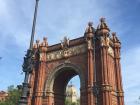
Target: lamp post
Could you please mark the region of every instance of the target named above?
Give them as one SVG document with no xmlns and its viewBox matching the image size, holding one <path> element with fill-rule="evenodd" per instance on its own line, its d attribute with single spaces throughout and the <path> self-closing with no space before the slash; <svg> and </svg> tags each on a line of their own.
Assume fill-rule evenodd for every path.
<svg viewBox="0 0 140 105">
<path fill-rule="evenodd" d="M 34 64 L 33 59 L 34 54 L 33 51 L 33 46 L 35 31 L 36 22 L 37 14 L 39 0 L 36 0 L 35 8 L 33 22 L 32 30 L 30 43 L 29 50 L 28 48 L 27 53 L 24 58 L 23 68 L 23 72 L 25 72 L 25 76 L 22 89 L 22 93 L 21 97 L 19 101 L 19 105 L 27 105 L 28 103 L 27 99 L 29 91 L 29 83 L 28 82 L 30 73 L 32 72 Z"/>
</svg>

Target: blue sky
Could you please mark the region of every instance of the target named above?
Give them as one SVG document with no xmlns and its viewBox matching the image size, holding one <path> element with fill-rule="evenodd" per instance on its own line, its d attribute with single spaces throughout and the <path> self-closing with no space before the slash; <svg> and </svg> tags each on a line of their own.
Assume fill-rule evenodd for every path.
<svg viewBox="0 0 140 105">
<path fill-rule="evenodd" d="M 54 44 L 59 42 L 63 37 L 67 35 L 71 39 L 76 38 L 80 36 L 83 36 L 86 26 L 89 21 L 93 21 L 95 28 L 98 25 L 100 17 L 105 17 L 108 24 L 112 32 L 117 32 L 118 36 L 122 43 L 122 49 L 121 51 L 122 55 L 121 59 L 122 67 L 123 83 L 125 94 L 125 105 L 138 105 L 138 98 L 140 95 L 140 78 L 139 80 L 140 74 L 140 55 L 139 57 L 140 51 L 140 0 L 58 0 L 40 0 L 39 7 L 39 12 L 37 22 L 37 26 L 35 39 L 39 39 L 42 40 L 43 36 L 47 36 L 49 44 Z M 0 54 L 3 58 L 0 61 L 0 90 L 6 90 L 7 86 L 12 84 L 16 85 L 22 83 L 24 75 L 22 75 L 22 69 L 21 67 L 23 62 L 23 58 L 29 45 L 30 36 L 33 16 L 35 0 L 0 0 Z"/>
</svg>

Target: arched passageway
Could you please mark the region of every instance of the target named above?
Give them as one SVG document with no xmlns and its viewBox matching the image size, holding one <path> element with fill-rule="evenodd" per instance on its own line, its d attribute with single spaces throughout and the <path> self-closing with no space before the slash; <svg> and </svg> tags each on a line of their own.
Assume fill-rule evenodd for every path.
<svg viewBox="0 0 140 105">
<path fill-rule="evenodd" d="M 53 93 L 49 96 L 48 97 L 48 101 L 49 103 L 47 104 L 52 105 L 65 105 L 65 101 L 66 93 L 65 95 L 66 89 L 66 87 L 68 83 L 74 76 L 78 75 L 80 79 L 80 87 L 84 87 L 85 86 L 84 82 L 85 84 L 84 79 L 85 81 L 83 73 L 81 71 L 77 66 L 70 64 L 64 64 L 66 65 L 61 65 L 54 70 L 53 71 L 52 73 L 46 82 L 45 90 L 46 88 L 46 93 Z"/>
</svg>

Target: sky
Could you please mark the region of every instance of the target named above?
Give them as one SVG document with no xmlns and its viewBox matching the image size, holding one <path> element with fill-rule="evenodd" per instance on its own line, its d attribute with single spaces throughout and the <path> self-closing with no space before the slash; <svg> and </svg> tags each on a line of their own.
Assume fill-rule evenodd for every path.
<svg viewBox="0 0 140 105">
<path fill-rule="evenodd" d="M 117 32 L 117 34 L 122 43 L 121 57 L 123 84 L 125 95 L 125 105 L 138 105 L 140 102 L 138 99 L 140 95 L 140 78 L 139 80 L 140 74 L 140 41 L 140 0 L 39 0 L 39 6 L 37 22 L 35 39 L 39 39 L 42 40 L 44 36 L 48 38 L 48 43 L 51 45 L 59 42 L 64 36 L 68 36 L 70 39 L 77 38 L 83 35 L 88 22 L 91 21 L 93 22 L 95 29 L 99 23 L 99 19 L 104 16 L 108 25 L 112 33 L 113 32 Z M 24 75 L 22 72 L 22 68 L 23 58 L 29 46 L 30 37 L 33 17 L 34 10 L 35 0 L 0 0 L 0 55 L 3 59 L 0 59 L 0 90 L 6 90 L 9 85 L 17 85 L 23 82 Z M 77 81 L 77 78 L 72 81 Z"/>
</svg>

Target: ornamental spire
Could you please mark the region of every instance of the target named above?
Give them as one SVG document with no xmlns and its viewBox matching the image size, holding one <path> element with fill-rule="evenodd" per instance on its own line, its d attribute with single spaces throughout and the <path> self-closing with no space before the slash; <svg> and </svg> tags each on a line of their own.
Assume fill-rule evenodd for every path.
<svg viewBox="0 0 140 105">
<path fill-rule="evenodd" d="M 88 37 L 93 37 L 95 30 L 93 27 L 93 22 L 89 22 L 88 25 L 88 26 L 85 31 L 85 36 Z"/>
<path fill-rule="evenodd" d="M 105 21 L 105 18 L 103 16 L 100 20 L 100 24 L 98 25 L 97 29 L 106 29 L 110 31 L 110 30 L 107 25 Z"/>
<path fill-rule="evenodd" d="M 97 34 L 100 35 L 98 34 L 103 35 L 107 35 L 108 34 L 109 36 L 108 32 L 109 34 L 110 30 L 107 25 L 105 21 L 105 18 L 102 17 L 100 20 L 100 23 L 97 28 Z"/>
<path fill-rule="evenodd" d="M 114 43 L 119 43 L 117 42 L 121 43 L 120 42 L 117 36 L 116 37 L 116 32 L 113 32 L 112 35 L 112 39 Z"/>
</svg>

